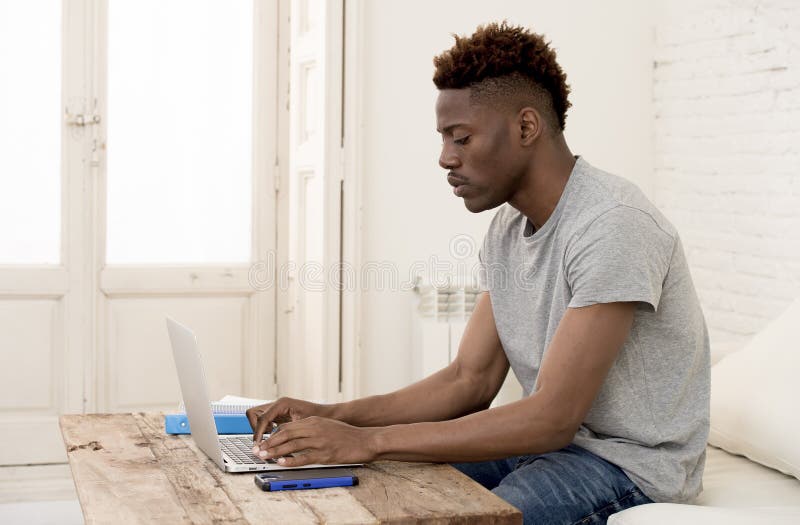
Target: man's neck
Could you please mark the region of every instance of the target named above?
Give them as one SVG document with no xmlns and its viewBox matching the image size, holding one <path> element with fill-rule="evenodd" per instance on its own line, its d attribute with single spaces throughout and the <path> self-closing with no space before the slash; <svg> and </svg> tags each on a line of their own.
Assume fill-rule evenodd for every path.
<svg viewBox="0 0 800 525">
<path fill-rule="evenodd" d="M 541 154 L 534 155 L 536 159 L 525 176 L 519 189 L 508 202 L 512 206 L 526 216 L 537 230 L 545 223 L 555 209 L 565 188 L 576 161 L 561 135 L 560 140 L 553 143 L 551 147 L 545 147 Z"/>
</svg>

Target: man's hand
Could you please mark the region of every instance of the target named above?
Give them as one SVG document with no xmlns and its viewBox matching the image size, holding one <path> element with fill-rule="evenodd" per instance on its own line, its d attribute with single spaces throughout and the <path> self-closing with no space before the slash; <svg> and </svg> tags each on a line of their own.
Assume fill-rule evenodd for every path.
<svg viewBox="0 0 800 525">
<path fill-rule="evenodd" d="M 267 439 L 261 442 L 258 448 L 258 455 L 264 459 L 278 458 L 277 462 L 282 466 L 293 467 L 313 464 L 367 463 L 377 458 L 374 443 L 375 428 L 357 427 L 332 419 L 315 416 L 306 418 L 281 425 L 279 432 L 275 432 Z M 296 452 L 301 452 L 297 457 L 289 456 Z"/>
<path fill-rule="evenodd" d="M 298 420 L 312 416 L 319 416 L 330 417 L 332 410 L 332 406 L 318 404 L 300 400 L 283 397 L 274 402 L 252 407 L 246 411 L 246 415 L 254 432 L 253 438 L 256 445 L 261 443 L 263 434 L 272 432 L 273 423 L 280 424 Z"/>
</svg>

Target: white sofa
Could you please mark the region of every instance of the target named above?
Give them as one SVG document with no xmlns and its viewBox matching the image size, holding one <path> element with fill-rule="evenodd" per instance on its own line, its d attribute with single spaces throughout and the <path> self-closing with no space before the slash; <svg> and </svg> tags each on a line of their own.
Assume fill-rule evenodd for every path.
<svg viewBox="0 0 800 525">
<path fill-rule="evenodd" d="M 608 520 L 608 525 L 631 525 L 718 524 L 800 524 L 800 480 L 759 464 L 744 457 L 732 454 L 710 445 L 707 450 L 707 461 L 703 480 L 704 490 L 692 505 L 657 503 L 638 506 L 613 515 Z"/>
<path fill-rule="evenodd" d="M 723 525 L 800 524 L 800 339 L 797 329 L 800 324 L 800 300 L 797 300 L 777 319 L 752 339 L 744 349 L 730 354 L 713 364 L 711 378 L 711 427 L 706 465 L 703 480 L 704 490 L 692 504 L 655 503 L 635 507 L 613 515 L 608 520 L 609 525 L 645 525 L 700 524 Z"/>
</svg>

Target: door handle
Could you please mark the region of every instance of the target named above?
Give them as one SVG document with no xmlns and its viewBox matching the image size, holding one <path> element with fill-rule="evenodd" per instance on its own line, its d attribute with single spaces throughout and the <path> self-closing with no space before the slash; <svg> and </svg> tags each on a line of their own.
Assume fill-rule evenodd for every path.
<svg viewBox="0 0 800 525">
<path fill-rule="evenodd" d="M 99 124 L 101 121 L 101 116 L 96 114 L 88 115 L 81 114 L 73 115 L 67 112 L 66 117 L 66 121 L 67 125 L 82 127 L 86 126 Z"/>
</svg>

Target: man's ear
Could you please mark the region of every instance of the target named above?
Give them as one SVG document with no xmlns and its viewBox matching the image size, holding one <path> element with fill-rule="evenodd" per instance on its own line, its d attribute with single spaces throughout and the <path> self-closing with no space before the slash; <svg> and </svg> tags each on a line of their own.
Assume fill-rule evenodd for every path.
<svg viewBox="0 0 800 525">
<path fill-rule="evenodd" d="M 526 107 L 521 109 L 518 115 L 518 119 L 520 136 L 520 141 L 523 146 L 528 146 L 534 143 L 538 137 L 543 133 L 543 121 L 538 111 L 531 107 Z"/>
</svg>

